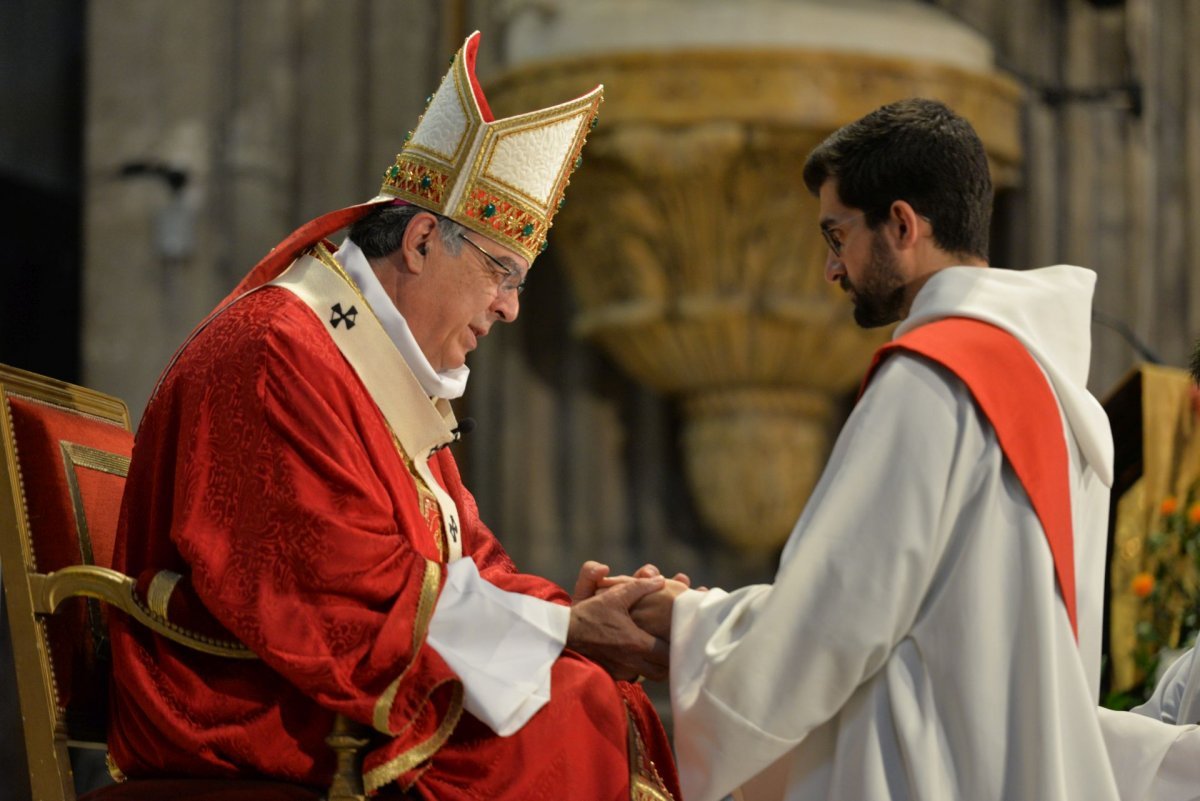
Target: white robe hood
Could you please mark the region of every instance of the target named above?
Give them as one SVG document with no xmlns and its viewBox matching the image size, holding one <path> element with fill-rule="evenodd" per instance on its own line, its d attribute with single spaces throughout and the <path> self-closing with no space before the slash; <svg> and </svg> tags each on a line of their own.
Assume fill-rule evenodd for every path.
<svg viewBox="0 0 1200 801">
<path fill-rule="evenodd" d="M 1096 277 L 1095 272 L 1069 264 L 1024 271 L 1003 270 L 994 268 L 951 267 L 934 274 L 916 296 L 908 317 L 896 328 L 895 337 L 934 320 L 950 316 L 967 317 L 991 323 L 1013 334 L 1033 354 L 1052 384 L 1067 421 L 1087 463 L 1106 486 L 1111 487 L 1113 479 L 1113 443 L 1107 414 L 1086 387 L 1090 363 L 1090 312 Z"/>
</svg>

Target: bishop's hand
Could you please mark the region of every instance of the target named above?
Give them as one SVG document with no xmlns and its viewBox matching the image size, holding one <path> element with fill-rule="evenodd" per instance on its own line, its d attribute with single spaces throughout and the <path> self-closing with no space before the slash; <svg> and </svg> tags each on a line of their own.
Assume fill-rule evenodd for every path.
<svg viewBox="0 0 1200 801">
<path fill-rule="evenodd" d="M 599 563 L 589 562 L 582 567 L 575 589 L 566 646 L 602 665 L 617 680 L 633 680 L 640 676 L 655 679 L 666 679 L 669 650 L 665 643 L 641 630 L 630 617 L 630 608 L 646 595 L 662 590 L 667 580 L 659 576 L 640 578 L 626 578 L 606 587 L 608 567 Z"/>
</svg>

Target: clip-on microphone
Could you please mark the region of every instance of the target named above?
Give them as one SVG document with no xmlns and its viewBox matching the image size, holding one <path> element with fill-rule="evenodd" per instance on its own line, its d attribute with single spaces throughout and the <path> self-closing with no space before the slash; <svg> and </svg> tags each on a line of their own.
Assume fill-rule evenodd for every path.
<svg viewBox="0 0 1200 801">
<path fill-rule="evenodd" d="M 459 422 L 458 426 L 450 431 L 454 436 L 454 441 L 460 440 L 462 436 L 469 433 L 475 429 L 476 425 L 476 421 L 470 417 L 463 417 Z"/>
<path fill-rule="evenodd" d="M 434 448 L 432 452 L 436 451 L 449 446 L 453 442 L 461 440 L 462 436 L 473 431 L 476 426 L 475 420 L 469 417 L 465 417 L 460 420 L 455 428 L 451 429 L 452 439 L 445 443 Z"/>
</svg>

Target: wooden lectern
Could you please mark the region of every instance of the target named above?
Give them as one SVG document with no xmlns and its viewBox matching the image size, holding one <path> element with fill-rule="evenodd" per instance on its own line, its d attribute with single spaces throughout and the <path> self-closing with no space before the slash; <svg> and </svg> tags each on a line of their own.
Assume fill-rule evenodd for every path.
<svg viewBox="0 0 1200 801">
<path fill-rule="evenodd" d="M 1142 599 L 1133 592 L 1132 581 L 1141 572 L 1154 572 L 1154 558 L 1146 549 L 1146 538 L 1160 525 L 1162 502 L 1169 496 L 1184 500 L 1200 478 L 1200 407 L 1197 403 L 1197 391 L 1187 370 L 1160 365 L 1142 364 L 1132 370 L 1117 386 L 1103 403 L 1111 424 L 1114 441 L 1114 480 L 1110 513 L 1108 576 L 1104 652 L 1107 656 L 1102 696 L 1139 687 L 1145 679 L 1133 658 L 1137 639 L 1136 628 L 1152 598 Z M 1178 569 L 1190 569 L 1190 565 L 1179 564 Z"/>
</svg>

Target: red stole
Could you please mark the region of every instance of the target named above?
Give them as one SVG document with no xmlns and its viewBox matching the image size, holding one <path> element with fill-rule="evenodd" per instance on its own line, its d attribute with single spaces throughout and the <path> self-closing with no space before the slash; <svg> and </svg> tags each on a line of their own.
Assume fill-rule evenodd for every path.
<svg viewBox="0 0 1200 801">
<path fill-rule="evenodd" d="M 1036 361 L 1017 339 L 1006 331 L 985 322 L 964 318 L 948 318 L 921 326 L 878 349 L 860 389 L 860 396 L 884 359 L 899 350 L 917 354 L 946 368 L 963 382 L 994 429 L 1002 451 L 1024 489 L 1043 528 L 1052 555 L 1057 581 L 1073 631 L 1078 639 L 1072 521 L 1067 447 L 1055 395 Z"/>
</svg>

